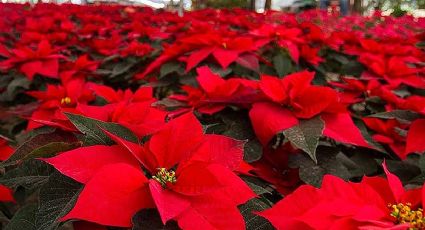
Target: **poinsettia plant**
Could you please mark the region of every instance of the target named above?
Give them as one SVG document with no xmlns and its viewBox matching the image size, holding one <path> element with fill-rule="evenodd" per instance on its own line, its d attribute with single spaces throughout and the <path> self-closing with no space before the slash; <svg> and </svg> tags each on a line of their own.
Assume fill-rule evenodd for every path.
<svg viewBox="0 0 425 230">
<path fill-rule="evenodd" d="M 425 176 L 425 20 L 407 15 L 397 18 L 376 12 L 368 17 L 356 15 L 341 17 L 337 14 L 313 10 L 297 14 L 269 11 L 261 14 L 240 9 L 206 9 L 179 14 L 144 7 L 111 5 L 0 4 L 0 221 L 1 228 L 38 230 L 53 229 L 393 229 L 425 229 L 423 187 Z"/>
</svg>

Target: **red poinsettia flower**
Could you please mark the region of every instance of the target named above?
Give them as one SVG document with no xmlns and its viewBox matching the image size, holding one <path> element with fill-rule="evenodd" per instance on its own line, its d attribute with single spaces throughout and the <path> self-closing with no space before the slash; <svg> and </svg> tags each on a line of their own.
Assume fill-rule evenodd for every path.
<svg viewBox="0 0 425 230">
<path fill-rule="evenodd" d="M 315 48 L 308 45 L 303 45 L 302 47 L 301 45 L 300 56 L 309 63 L 315 66 L 318 66 L 320 63 L 324 61 L 324 59 L 319 56 L 318 53 L 320 49 L 321 48 Z"/>
<path fill-rule="evenodd" d="M 390 58 L 386 58 L 380 55 L 365 54 L 359 57 L 359 61 L 368 67 L 372 72 L 372 74 L 366 72 L 363 77 L 367 78 L 374 77 L 373 75 L 384 78 L 389 84 L 392 88 L 396 88 L 402 83 L 413 87 L 420 88 L 425 88 L 425 81 L 421 76 L 420 69 L 416 68 L 409 67 L 407 64 L 409 61 L 405 58 L 394 56 Z"/>
<path fill-rule="evenodd" d="M 165 62 L 175 59 L 183 60 L 186 64 L 186 72 L 190 71 L 209 56 L 212 55 L 224 70 L 231 64 L 236 61 L 242 56 L 248 54 L 255 58 L 255 51 L 268 42 L 264 40 L 255 41 L 253 38 L 246 36 L 241 36 L 235 37 L 230 35 L 226 36 L 221 33 L 213 32 L 207 32 L 205 33 L 192 35 L 181 38 L 171 45 L 164 48 L 164 53 L 160 56 L 147 67 L 144 72 L 138 75 L 137 78 L 144 78 L 145 76 L 161 66 Z M 247 60 L 241 60 L 244 64 Z M 188 54 L 188 57 L 183 55 Z"/>
<path fill-rule="evenodd" d="M 394 175 L 389 172 L 384 163 L 383 166 L 388 179 L 378 177 L 364 177 L 360 183 L 356 183 L 346 182 L 337 177 L 330 175 L 324 176 L 321 188 L 316 188 L 310 185 L 304 185 L 300 187 L 294 192 L 286 197 L 271 208 L 258 214 L 268 219 L 277 229 L 403 229 L 412 228 L 421 229 L 425 226 L 423 220 L 423 211 L 418 207 L 423 206 L 423 201 L 422 188 L 407 190 L 404 189 L 400 180 Z"/>
<path fill-rule="evenodd" d="M 136 56 L 141 57 L 145 56 L 149 54 L 153 51 L 153 49 L 149 44 L 145 43 L 141 43 L 134 40 L 130 44 L 120 51 L 121 56 L 125 57 L 128 56 Z"/>
<path fill-rule="evenodd" d="M 363 118 L 363 120 L 368 127 L 375 132 L 372 136 L 374 140 L 380 143 L 387 144 L 400 158 L 404 159 L 406 158 L 405 149 L 405 142 L 406 138 L 402 135 L 408 125 L 402 124 L 395 119 L 383 120 L 376 118 Z"/>
<path fill-rule="evenodd" d="M 425 150 L 425 144 L 422 140 L 425 133 L 425 119 L 418 119 L 414 120 L 411 124 L 403 124 L 399 122 L 395 119 L 383 120 L 376 118 L 363 118 L 363 120 L 368 127 L 376 133 L 372 136 L 374 140 L 380 143 L 387 144 L 401 159 L 405 159 L 409 153 L 423 153 Z"/>
<path fill-rule="evenodd" d="M 374 80 L 362 80 L 354 78 L 345 77 L 341 77 L 342 82 L 329 82 L 330 85 L 339 88 L 343 90 L 339 94 L 340 100 L 345 103 L 351 104 L 359 102 L 364 100 L 363 96 L 380 96 L 384 93 L 381 92 L 383 85 L 378 82 L 380 81 Z"/>
<path fill-rule="evenodd" d="M 301 44 L 305 44 L 306 42 L 303 36 L 303 31 L 299 28 L 296 27 L 288 28 L 284 26 L 278 26 L 270 24 L 265 24 L 259 28 L 252 31 L 251 34 L 259 37 L 264 39 L 265 38 L 269 41 L 274 41 L 281 47 L 287 49 L 290 55 L 294 62 L 298 63 L 300 55 L 300 49 Z"/>
<path fill-rule="evenodd" d="M 48 41 L 44 40 L 40 42 L 35 50 L 25 46 L 16 48 L 11 50 L 7 60 L 0 62 L 0 70 L 7 70 L 13 67 L 17 67 L 23 73 L 31 80 L 35 74 L 39 74 L 47 77 L 58 78 L 59 63 L 59 59 L 63 57 L 57 54 Z"/>
<path fill-rule="evenodd" d="M 235 105 L 242 106 L 251 104 L 256 101 L 258 101 L 258 94 L 257 92 L 258 86 L 257 82 L 239 78 L 231 78 L 227 80 L 220 77 L 220 75 L 214 73 L 206 66 L 197 68 L 198 77 L 196 78 L 201 88 L 196 88 L 189 86 L 182 86 L 182 90 L 186 91 L 187 95 L 171 95 L 169 98 L 187 103 L 192 108 L 194 108 L 201 113 L 209 114 L 213 114 L 222 110 L 229 105 Z"/>
<path fill-rule="evenodd" d="M 78 104 L 76 109 L 83 115 L 92 118 L 108 122 L 116 122 L 128 128 L 141 137 L 151 133 L 161 128 L 165 123 L 167 112 L 154 107 L 152 105 L 156 100 L 153 96 L 153 89 L 150 87 L 142 87 L 133 93 L 132 91 L 128 89 L 124 91 L 120 90 L 115 91 L 114 89 L 103 85 L 90 84 L 89 88 L 93 90 L 95 94 L 105 99 L 109 104 L 102 106 L 95 106 L 83 104 Z"/>
<path fill-rule="evenodd" d="M 361 134 L 359 130 L 354 124 L 349 113 L 345 108 L 345 105 L 340 102 L 336 91 L 328 87 L 310 85 L 314 77 L 314 72 L 305 71 L 286 76 L 282 79 L 271 76 L 263 75 L 260 82 L 260 88 L 264 94 L 268 97 L 269 101 L 254 103 L 249 113 L 254 130 L 257 136 L 263 145 L 266 145 L 276 133 L 283 131 L 298 124 L 299 119 L 309 119 L 319 115 L 325 124 L 323 135 L 344 143 L 367 147 L 368 145 Z M 339 128 L 344 126 L 344 129 Z"/>
<path fill-rule="evenodd" d="M 171 219 L 176 220 L 182 229 L 244 229 L 245 225 L 237 206 L 256 196 L 243 181 L 232 172 L 237 169 L 242 161 L 242 143 L 224 136 L 202 134 L 202 126 L 192 114 L 187 114 L 171 121 L 161 130 L 152 135 L 149 141 L 142 146 L 110 135 L 120 146 L 93 146 L 76 149 L 45 160 L 62 173 L 86 185 L 85 186 L 74 207 L 62 220 L 77 219 L 93 222 L 104 225 L 127 227 L 131 226 L 131 218 L 139 209 L 156 207 L 164 223 Z"/>
<path fill-rule="evenodd" d="M 118 53 L 118 47 L 121 45 L 122 41 L 121 36 L 117 33 L 119 32 L 114 32 L 110 37 L 100 38 L 96 38 L 92 40 L 91 47 L 99 53 L 106 56 L 110 56 Z"/>
<path fill-rule="evenodd" d="M 63 111 L 73 112 L 78 103 L 82 103 L 84 104 L 94 99 L 94 96 L 91 90 L 89 90 L 83 79 L 79 78 L 70 80 L 62 85 L 54 85 L 48 84 L 46 91 L 29 91 L 26 93 L 38 99 L 40 104 L 36 110 L 32 113 L 27 129 L 30 130 L 39 127 L 43 124 L 58 126 L 65 129 L 74 130 L 74 126 L 71 124 L 63 113 Z"/>
<path fill-rule="evenodd" d="M 83 55 L 79 57 L 78 57 L 75 61 L 66 63 L 61 69 L 59 75 L 63 82 L 66 82 L 74 78 L 81 78 L 85 79 L 88 75 L 94 74 L 92 73 L 97 69 L 99 65 L 99 61 L 93 61 L 89 60 L 88 55 Z"/>
</svg>

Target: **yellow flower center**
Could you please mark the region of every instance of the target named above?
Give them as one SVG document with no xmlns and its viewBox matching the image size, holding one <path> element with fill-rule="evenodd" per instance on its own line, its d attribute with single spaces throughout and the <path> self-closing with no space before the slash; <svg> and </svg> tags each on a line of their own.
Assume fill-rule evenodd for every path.
<svg viewBox="0 0 425 230">
<path fill-rule="evenodd" d="M 222 45 L 226 50 L 227 47 L 227 43 L 223 42 Z"/>
<path fill-rule="evenodd" d="M 64 105 L 64 104 L 67 105 L 71 103 L 71 98 L 69 97 L 65 97 L 61 99 L 61 104 Z"/>
<path fill-rule="evenodd" d="M 406 223 L 410 224 L 409 230 L 414 230 L 425 229 L 425 219 L 423 215 L 423 211 L 420 207 L 416 210 L 412 210 L 410 202 L 405 204 L 400 203 L 398 204 L 392 204 L 394 205 L 389 204 L 389 208 L 391 209 L 391 213 L 390 215 L 396 219 L 396 223 L 399 224 L 406 224 Z"/>
<path fill-rule="evenodd" d="M 165 168 L 158 168 L 156 175 L 152 176 L 152 178 L 158 181 L 164 187 L 166 187 L 167 183 L 176 183 L 176 176 L 174 171 L 173 170 L 169 170 L 169 171 Z"/>
</svg>

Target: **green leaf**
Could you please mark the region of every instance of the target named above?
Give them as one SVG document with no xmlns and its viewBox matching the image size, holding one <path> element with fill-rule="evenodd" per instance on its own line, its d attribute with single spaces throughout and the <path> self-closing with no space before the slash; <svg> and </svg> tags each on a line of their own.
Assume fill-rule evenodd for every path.
<svg viewBox="0 0 425 230">
<path fill-rule="evenodd" d="M 286 75 L 292 72 L 292 62 L 289 56 L 281 53 L 273 57 L 273 64 L 276 71 L 279 77 L 285 76 Z"/>
<path fill-rule="evenodd" d="M 58 172 L 54 172 L 49 178 L 48 183 L 44 184 L 40 191 L 40 196 L 39 207 L 38 211 L 36 215 L 36 222 L 37 230 L 51 230 L 56 229 L 59 225 L 59 219 L 70 211 L 73 207 L 75 203 L 82 188 L 81 184 L 63 175 Z"/>
<path fill-rule="evenodd" d="M 359 77 L 364 70 L 364 68 L 362 64 L 355 60 L 352 60 L 345 64 L 341 67 L 341 74 L 346 75 L 356 76 Z"/>
<path fill-rule="evenodd" d="M 226 130 L 221 134 L 240 140 L 244 140 L 251 139 L 255 137 L 255 135 L 252 128 L 251 123 L 247 115 L 239 112 L 227 112 L 229 113 L 224 113 L 220 114 L 220 117 L 225 125 L 226 125 Z"/>
<path fill-rule="evenodd" d="M 14 165 L 22 161 L 37 157 L 46 156 L 50 156 L 58 152 L 66 151 L 79 146 L 80 144 L 76 138 L 72 133 L 57 130 L 57 131 L 50 133 L 40 134 L 34 137 L 27 141 L 17 148 L 13 155 L 7 160 L 1 163 L 0 167 L 4 167 Z"/>
<path fill-rule="evenodd" d="M 116 123 L 105 122 L 98 120 L 86 117 L 79 115 L 68 113 L 64 113 L 80 132 L 86 135 L 85 144 L 90 145 L 98 144 L 111 145 L 115 143 L 100 129 L 102 128 L 120 137 L 133 142 L 138 142 L 138 138 L 128 129 Z"/>
<path fill-rule="evenodd" d="M 176 230 L 180 229 L 177 224 L 177 223 L 173 221 L 168 221 L 164 226 L 159 215 L 158 211 L 155 209 L 143 209 L 135 214 L 132 219 L 132 221 L 133 225 L 132 230 L 140 230 L 144 229 L 159 230 Z"/>
<path fill-rule="evenodd" d="M 339 153 L 337 149 L 330 147 L 320 146 L 317 150 L 317 165 L 307 156 L 303 154 L 290 155 L 289 163 L 289 167 L 294 168 L 299 168 L 299 175 L 301 180 L 308 184 L 312 185 L 316 187 L 320 187 L 324 175 L 331 174 L 339 177 L 343 179 L 347 180 L 351 178 L 351 174 L 344 164 L 338 160 L 337 156 Z"/>
<path fill-rule="evenodd" d="M 33 159 L 25 162 L 23 164 L 16 168 L 7 172 L 4 176 L 0 178 L 0 184 L 3 184 L 14 189 L 20 186 L 24 187 L 25 189 L 32 190 L 39 187 L 48 181 L 49 177 L 54 171 L 52 167 L 48 164 L 42 161 Z"/>
<path fill-rule="evenodd" d="M 35 204 L 30 204 L 22 207 L 18 210 L 4 230 L 35 230 L 37 229 L 35 225 L 35 218 L 37 209 L 37 205 Z"/>
<path fill-rule="evenodd" d="M 127 59 L 123 61 L 116 64 L 115 65 L 112 70 L 111 78 L 114 78 L 118 76 L 126 73 L 130 71 L 137 63 L 135 60 L 129 59 Z"/>
<path fill-rule="evenodd" d="M 421 115 L 415 112 L 407 110 L 394 110 L 392 111 L 379 113 L 371 115 L 368 116 L 371 117 L 386 119 L 397 119 L 397 120 L 406 122 L 412 121 L 416 119 L 418 119 L 422 117 Z"/>
<path fill-rule="evenodd" d="M 253 140 L 249 140 L 244 146 L 244 161 L 248 163 L 251 163 L 260 160 L 262 156 L 263 151 L 261 143 L 256 139 L 251 139 Z"/>
<path fill-rule="evenodd" d="M 298 125 L 284 131 L 283 132 L 286 138 L 295 146 L 300 149 L 301 149 L 309 155 L 313 161 L 317 163 L 316 153 L 316 149 L 319 143 L 319 139 L 322 135 L 324 128 L 324 123 L 319 116 L 314 117 L 314 118 L 306 120 L 300 120 Z"/>
<path fill-rule="evenodd" d="M 262 211 L 271 207 L 269 205 L 260 199 L 256 198 L 254 198 L 239 207 L 241 213 L 245 221 L 247 230 L 263 230 L 274 229 L 270 222 L 266 219 L 258 215 L 254 214 L 254 212 Z"/>
<path fill-rule="evenodd" d="M 9 82 L 5 91 L 0 96 L 0 100 L 5 101 L 9 101 L 14 100 L 15 96 L 19 93 L 24 91 L 24 89 L 29 89 L 29 87 L 31 83 L 26 77 L 22 76 L 23 77 L 17 77 L 13 78 L 13 80 Z"/>
<path fill-rule="evenodd" d="M 246 184 L 250 187 L 252 191 L 258 195 L 260 195 L 268 193 L 270 194 L 271 192 L 264 188 L 263 187 L 251 182 L 245 181 Z"/>
<path fill-rule="evenodd" d="M 178 72 L 181 67 L 182 69 L 182 67 L 179 63 L 175 62 L 170 62 L 163 64 L 160 69 L 160 78 L 161 78 L 173 72 Z"/>
</svg>

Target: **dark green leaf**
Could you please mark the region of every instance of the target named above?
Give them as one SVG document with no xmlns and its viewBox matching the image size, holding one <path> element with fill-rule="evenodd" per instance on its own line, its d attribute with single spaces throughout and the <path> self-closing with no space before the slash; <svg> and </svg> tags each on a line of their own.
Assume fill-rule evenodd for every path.
<svg viewBox="0 0 425 230">
<path fill-rule="evenodd" d="M 177 224 L 177 223 L 173 221 L 168 221 L 164 226 L 159 215 L 158 211 L 155 209 L 145 209 L 138 212 L 133 216 L 132 221 L 133 225 L 132 230 L 142 230 L 146 229 L 155 230 L 176 230 L 180 229 Z"/>
<path fill-rule="evenodd" d="M 261 143 L 256 139 L 251 139 L 253 140 L 249 140 L 244 146 L 244 161 L 251 163 L 259 160 L 260 159 L 261 159 L 263 151 Z"/>
<path fill-rule="evenodd" d="M 229 113 L 221 114 L 221 118 L 226 125 L 226 130 L 221 134 L 240 140 L 244 140 L 251 139 L 255 137 L 255 135 L 252 130 L 251 124 L 249 118 L 244 114 L 232 112 Z"/>
<path fill-rule="evenodd" d="M 279 54 L 273 57 L 273 64 L 276 71 L 279 77 L 285 76 L 286 75 L 292 72 L 292 62 L 289 56 L 284 54 Z"/>
<path fill-rule="evenodd" d="M 318 146 L 320 147 L 317 150 L 317 165 L 307 156 L 303 154 L 290 155 L 289 166 L 292 168 L 299 168 L 299 175 L 301 180 L 308 184 L 318 187 L 320 186 L 322 182 L 323 176 L 327 174 L 331 174 L 339 177 L 346 180 L 350 179 L 351 175 L 349 171 L 337 158 L 338 150 L 331 147 Z"/>
<path fill-rule="evenodd" d="M 357 61 L 353 60 L 354 61 L 350 61 L 342 66 L 341 69 L 341 74 L 346 75 L 356 76 L 360 76 L 364 69 L 363 65 Z"/>
<path fill-rule="evenodd" d="M 73 134 L 61 131 L 58 130 L 52 133 L 41 134 L 34 137 L 29 140 L 18 147 L 13 155 L 7 160 L 1 163 L 0 166 L 4 167 L 7 166 L 14 165 L 20 162 L 25 159 L 30 159 L 35 157 L 51 155 L 58 152 L 68 150 L 76 147 L 78 144 L 76 137 Z"/>
<path fill-rule="evenodd" d="M 389 171 L 394 174 L 405 184 L 409 181 L 420 175 L 422 173 L 420 168 L 417 165 L 413 164 L 418 162 L 409 162 L 406 160 L 402 161 L 388 160 L 388 159 L 385 161 Z"/>
<path fill-rule="evenodd" d="M 271 193 L 271 192 L 261 186 L 251 182 L 245 181 L 246 184 L 250 187 L 252 191 L 256 193 L 257 195 L 261 195 L 267 193 Z"/>
<path fill-rule="evenodd" d="M 31 83 L 26 77 L 16 77 L 18 78 L 14 78 L 7 86 L 6 91 L 1 94 L 0 96 L 0 100 L 10 101 L 14 99 L 17 94 L 25 89 L 29 89 L 29 87 Z"/>
<path fill-rule="evenodd" d="M 319 143 L 319 139 L 322 135 L 324 128 L 324 123 L 319 116 L 314 117 L 314 118 L 306 120 L 300 120 L 298 125 L 284 131 L 283 132 L 286 138 L 295 146 L 300 149 L 301 149 L 309 155 L 313 161 L 317 163 L 316 154 L 316 149 Z"/>
<path fill-rule="evenodd" d="M 415 112 L 407 110 L 394 110 L 392 111 L 379 113 L 368 116 L 371 117 L 386 119 L 397 119 L 401 121 L 412 121 L 414 120 L 422 117 L 421 115 Z"/>
<path fill-rule="evenodd" d="M 28 190 L 32 190 L 39 187 L 48 181 L 49 177 L 54 171 L 52 167 L 48 164 L 42 161 L 33 159 L 25 162 L 17 168 L 9 171 L 2 177 L 0 179 L 0 183 L 12 188 L 17 188 L 18 186 L 22 186 Z"/>
<path fill-rule="evenodd" d="M 257 198 L 254 198 L 239 207 L 241 213 L 245 221 L 247 230 L 263 230 L 274 229 L 271 224 L 268 220 L 258 215 L 254 214 L 254 212 L 262 211 L 267 209 L 271 207 L 268 204 Z"/>
<path fill-rule="evenodd" d="M 160 78 L 161 78 L 173 72 L 177 72 L 181 67 L 182 66 L 178 63 L 176 62 L 169 62 L 164 64 L 163 64 L 160 69 Z"/>
<path fill-rule="evenodd" d="M 35 218 L 37 209 L 37 205 L 35 204 L 30 204 L 20 208 L 17 212 L 13 217 L 9 223 L 5 228 L 5 230 L 35 230 L 37 229 L 35 225 Z"/>
<path fill-rule="evenodd" d="M 38 211 L 36 215 L 36 222 L 37 230 L 51 230 L 56 229 L 59 225 L 59 219 L 70 211 L 74 205 L 80 192 L 82 188 L 81 184 L 63 175 L 58 172 L 54 172 L 49 178 L 48 183 L 44 184 L 40 191 L 40 196 L 39 207 Z"/>
<path fill-rule="evenodd" d="M 105 122 L 98 120 L 86 117 L 79 115 L 68 113 L 65 114 L 69 119 L 81 133 L 85 134 L 86 136 L 85 144 L 88 145 L 99 144 L 110 145 L 114 143 L 101 129 L 102 128 L 116 135 L 129 141 L 136 142 L 138 141 L 137 137 L 128 129 L 116 123 Z"/>
</svg>

